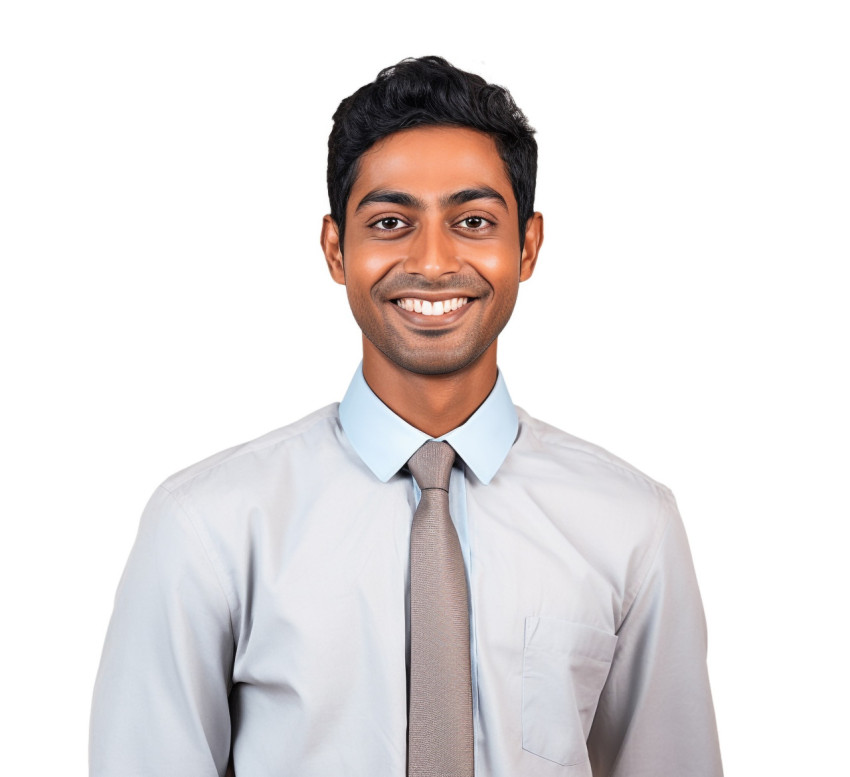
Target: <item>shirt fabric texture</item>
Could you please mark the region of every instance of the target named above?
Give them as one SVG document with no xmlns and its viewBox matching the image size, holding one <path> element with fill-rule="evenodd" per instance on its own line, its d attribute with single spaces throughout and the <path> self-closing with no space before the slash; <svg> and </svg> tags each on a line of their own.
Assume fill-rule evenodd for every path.
<svg viewBox="0 0 850 777">
<path fill-rule="evenodd" d="M 404 777 L 406 772 L 410 525 L 420 494 L 404 463 L 429 437 L 391 412 L 368 387 L 359 368 L 344 399 L 264 437 L 213 456 L 169 478 L 151 497 L 117 593 L 94 693 L 90 738 L 90 774 L 94 777 L 204 777 L 225 774 L 230 756 L 237 777 Z M 706 667 L 705 621 L 686 537 L 671 491 L 599 448 L 532 418 L 513 405 L 501 376 L 487 399 L 467 422 L 443 437 L 458 452 L 450 483 L 450 509 L 462 548 L 468 583 L 476 776 L 483 777 L 718 777 L 722 771 Z"/>
</svg>

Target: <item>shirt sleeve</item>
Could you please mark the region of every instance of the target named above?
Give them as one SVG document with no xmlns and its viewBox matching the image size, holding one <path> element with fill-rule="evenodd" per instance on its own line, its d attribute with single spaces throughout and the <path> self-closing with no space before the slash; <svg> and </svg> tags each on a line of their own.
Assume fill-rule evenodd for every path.
<svg viewBox="0 0 850 777">
<path fill-rule="evenodd" d="M 667 526 L 644 579 L 618 630 L 618 641 L 608 679 L 600 698 L 587 745 L 595 777 L 722 777 L 722 767 L 706 663 L 707 638 L 703 609 L 685 531 L 671 494 L 664 496 Z"/>
<path fill-rule="evenodd" d="M 234 646 L 228 602 L 213 566 L 190 519 L 170 494 L 160 488 L 153 496 L 142 517 L 139 532 L 118 589 L 95 686 L 90 729 L 90 777 L 210 777 L 225 773 L 230 749 L 230 721 L 228 698 L 231 682 Z"/>
</svg>

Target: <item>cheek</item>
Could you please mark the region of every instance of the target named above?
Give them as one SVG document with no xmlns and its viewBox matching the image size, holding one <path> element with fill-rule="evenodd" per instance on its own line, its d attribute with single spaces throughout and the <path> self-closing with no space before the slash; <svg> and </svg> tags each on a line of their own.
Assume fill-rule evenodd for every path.
<svg viewBox="0 0 850 777">
<path fill-rule="evenodd" d="M 359 250 L 346 257 L 345 261 L 346 275 L 346 283 L 358 289 L 362 294 L 363 290 L 367 292 L 387 274 L 398 261 L 386 248 L 379 245 L 367 250 Z"/>
<path fill-rule="evenodd" d="M 504 290 L 508 287 L 518 285 L 520 273 L 520 257 L 518 252 L 508 251 L 492 251 L 483 253 L 475 259 L 475 266 L 480 275 L 495 289 Z"/>
</svg>

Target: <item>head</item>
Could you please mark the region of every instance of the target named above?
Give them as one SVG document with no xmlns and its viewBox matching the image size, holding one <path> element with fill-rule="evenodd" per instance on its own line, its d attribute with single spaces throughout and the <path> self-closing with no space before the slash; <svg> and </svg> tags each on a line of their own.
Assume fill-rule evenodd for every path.
<svg viewBox="0 0 850 777">
<path fill-rule="evenodd" d="M 337 226 L 343 251 L 347 202 L 358 173 L 361 156 L 381 139 L 401 130 L 423 126 L 440 126 L 467 127 L 490 135 L 494 141 L 517 202 L 520 242 L 524 238 L 526 224 L 533 214 L 537 164 L 537 147 L 533 130 L 507 90 L 500 86 L 489 84 L 480 76 L 460 70 L 441 57 L 429 56 L 416 59 L 410 58 L 381 71 L 375 81 L 362 87 L 341 102 L 333 117 L 333 125 L 328 144 L 327 182 L 332 218 Z"/>
<path fill-rule="evenodd" d="M 337 111 L 329 145 L 328 179 L 332 213 L 323 219 L 321 243 L 332 278 L 346 287 L 350 306 L 364 337 L 364 374 L 374 376 L 379 368 L 423 375 L 469 374 L 471 368 L 495 377 L 496 338 L 512 314 L 520 282 L 531 276 L 543 236 L 542 215 L 533 211 L 537 145 L 525 118 L 505 90 L 455 68 L 438 57 L 404 61 L 344 101 Z"/>
</svg>

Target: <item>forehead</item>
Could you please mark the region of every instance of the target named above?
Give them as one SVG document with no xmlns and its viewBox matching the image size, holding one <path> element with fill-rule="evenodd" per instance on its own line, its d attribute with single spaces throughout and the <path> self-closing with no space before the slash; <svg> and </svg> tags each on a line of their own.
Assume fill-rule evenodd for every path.
<svg viewBox="0 0 850 777">
<path fill-rule="evenodd" d="M 488 134 L 468 128 L 438 126 L 434 127 L 419 127 L 396 132 L 377 142 L 359 160 L 358 173 L 349 198 L 349 207 L 355 208 L 362 196 L 377 189 L 388 189 L 408 192 L 424 200 L 436 199 L 446 194 L 470 188 L 488 186 L 499 192 L 505 199 L 511 211 L 515 211 L 516 205 L 511 184 L 493 138 Z"/>
</svg>

